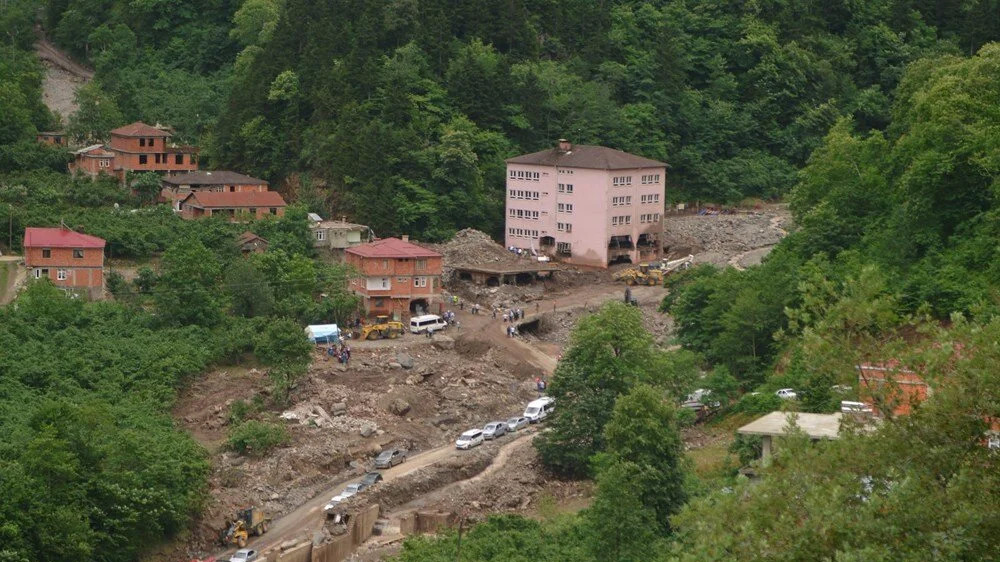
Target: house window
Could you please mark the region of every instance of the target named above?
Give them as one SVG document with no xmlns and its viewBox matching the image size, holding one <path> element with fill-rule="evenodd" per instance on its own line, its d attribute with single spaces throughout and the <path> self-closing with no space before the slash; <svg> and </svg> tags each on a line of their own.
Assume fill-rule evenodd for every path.
<svg viewBox="0 0 1000 562">
<path fill-rule="evenodd" d="M 77 259 L 81 259 L 84 257 L 84 253 L 83 249 L 73 249 L 73 258 Z"/>
<path fill-rule="evenodd" d="M 388 269 L 388 265 L 389 263 L 387 259 L 383 259 L 382 262 L 382 269 Z"/>
<path fill-rule="evenodd" d="M 144 147 L 145 145 L 145 138 L 140 138 L 139 141 L 139 145 L 140 147 Z"/>
<path fill-rule="evenodd" d="M 269 210 L 270 214 L 275 215 L 279 214 L 278 213 L 278 209 L 276 208 L 270 208 Z"/>
<path fill-rule="evenodd" d="M 183 163 L 183 154 L 176 154 L 175 157 L 175 164 L 178 165 L 182 165 Z"/>
<path fill-rule="evenodd" d="M 425 277 L 414 277 L 414 287 L 426 287 L 427 285 L 427 278 Z"/>
<path fill-rule="evenodd" d="M 57 280 L 61 280 L 64 281 L 68 279 L 68 271 L 65 269 L 58 269 L 57 272 Z"/>
<path fill-rule="evenodd" d="M 316 240 L 321 241 L 325 240 L 326 236 L 326 232 L 323 230 L 316 230 L 315 232 L 315 236 Z"/>
<path fill-rule="evenodd" d="M 33 270 L 34 278 L 36 279 L 40 279 L 42 275 L 42 269 L 35 269 Z"/>
<path fill-rule="evenodd" d="M 382 308 L 384 305 L 384 299 L 382 298 L 376 298 L 378 299 L 374 299 L 374 302 L 373 307 L 376 308 Z"/>
<path fill-rule="evenodd" d="M 43 248 L 45 249 L 42 249 L 42 257 L 45 258 L 51 258 L 51 249 L 47 248 Z"/>
<path fill-rule="evenodd" d="M 147 144 L 149 147 L 153 147 L 155 143 L 155 139 L 154 138 L 150 138 L 147 140 Z"/>
<path fill-rule="evenodd" d="M 387 277 L 367 277 L 366 280 L 366 288 L 369 290 L 386 290 L 391 288 L 391 278 Z"/>
<path fill-rule="evenodd" d="M 421 270 L 426 269 L 427 265 L 427 260 L 425 259 L 416 259 L 415 262 L 415 268 L 419 270 Z"/>
<path fill-rule="evenodd" d="M 144 165 L 147 164 L 147 155 L 139 155 L 139 163 L 140 165 Z"/>
<path fill-rule="evenodd" d="M 257 209 L 255 208 L 249 208 L 249 213 L 252 215 L 256 215 L 257 213 Z"/>
</svg>

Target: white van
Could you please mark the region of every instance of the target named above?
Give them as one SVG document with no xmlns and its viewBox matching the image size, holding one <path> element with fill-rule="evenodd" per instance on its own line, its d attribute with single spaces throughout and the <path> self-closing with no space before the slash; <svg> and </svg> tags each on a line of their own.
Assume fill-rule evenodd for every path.
<svg viewBox="0 0 1000 562">
<path fill-rule="evenodd" d="M 523 415 L 528 419 L 530 423 L 536 423 L 546 418 L 554 409 L 554 399 L 550 397 L 543 397 L 530 402 L 527 406 Z"/>
<path fill-rule="evenodd" d="M 436 332 L 447 327 L 447 323 L 439 316 L 435 315 L 423 315 L 419 316 L 413 317 L 410 320 L 410 330 L 413 334 L 427 332 L 428 330 Z"/>
</svg>

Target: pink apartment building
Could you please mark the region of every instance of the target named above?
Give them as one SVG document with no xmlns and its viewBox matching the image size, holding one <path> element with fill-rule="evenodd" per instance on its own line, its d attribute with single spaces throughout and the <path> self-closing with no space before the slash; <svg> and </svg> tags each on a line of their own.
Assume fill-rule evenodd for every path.
<svg viewBox="0 0 1000 562">
<path fill-rule="evenodd" d="M 659 258 L 662 252 L 662 219 L 665 202 L 665 163 L 600 146 L 575 145 L 561 139 L 555 148 L 507 159 L 506 228 L 506 246 L 538 251 L 569 263 L 606 267 L 612 263 L 628 261 L 635 263 Z"/>
</svg>

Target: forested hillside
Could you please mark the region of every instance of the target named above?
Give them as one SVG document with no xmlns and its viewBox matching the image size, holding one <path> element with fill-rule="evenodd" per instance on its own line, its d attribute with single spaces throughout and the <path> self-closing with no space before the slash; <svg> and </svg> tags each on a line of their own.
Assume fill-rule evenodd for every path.
<svg viewBox="0 0 1000 562">
<path fill-rule="evenodd" d="M 296 191 L 316 209 L 356 215 L 382 233 L 408 233 L 436 240 L 465 225 L 500 232 L 504 157 L 548 147 L 558 138 L 606 145 L 670 162 L 671 197 L 734 202 L 748 196 L 775 197 L 789 193 L 797 172 L 836 120 L 847 115 L 861 132 L 888 126 L 892 99 L 906 63 L 926 55 L 973 53 L 1000 29 L 992 4 L 904 0 L 864 2 L 592 2 L 588 0 L 522 2 L 286 0 L 136 2 L 79 0 L 51 0 L 45 8 L 45 25 L 60 44 L 95 64 L 97 83 L 86 89 L 76 131 L 106 130 L 116 118 L 170 122 L 182 138 L 206 145 L 214 163 L 278 181 L 291 177 Z"/>
</svg>

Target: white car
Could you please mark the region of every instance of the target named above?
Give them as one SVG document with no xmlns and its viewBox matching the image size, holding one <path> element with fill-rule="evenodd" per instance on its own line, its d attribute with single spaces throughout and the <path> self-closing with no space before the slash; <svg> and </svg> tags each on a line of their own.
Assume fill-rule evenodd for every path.
<svg viewBox="0 0 1000 562">
<path fill-rule="evenodd" d="M 797 394 L 794 389 L 788 388 L 780 389 L 774 393 L 780 398 L 784 400 L 792 400 L 797 399 Z"/>
<path fill-rule="evenodd" d="M 329 511 L 345 500 L 357 494 L 361 491 L 363 485 L 359 483 L 354 483 L 348 485 L 341 493 L 333 497 L 330 501 L 324 508 L 325 511 Z"/>
<path fill-rule="evenodd" d="M 541 421 L 547 417 L 550 412 L 554 410 L 554 399 L 550 397 L 543 397 L 530 402 L 527 406 L 524 412 L 523 416 L 527 418 L 530 423 L 536 423 Z"/>
<path fill-rule="evenodd" d="M 252 562 L 258 560 L 258 551 L 251 549 L 240 549 L 230 558 L 230 562 Z"/>
<path fill-rule="evenodd" d="M 456 441 L 456 449 L 470 449 L 482 444 L 484 440 L 483 430 L 479 429 L 465 431 Z"/>
</svg>

